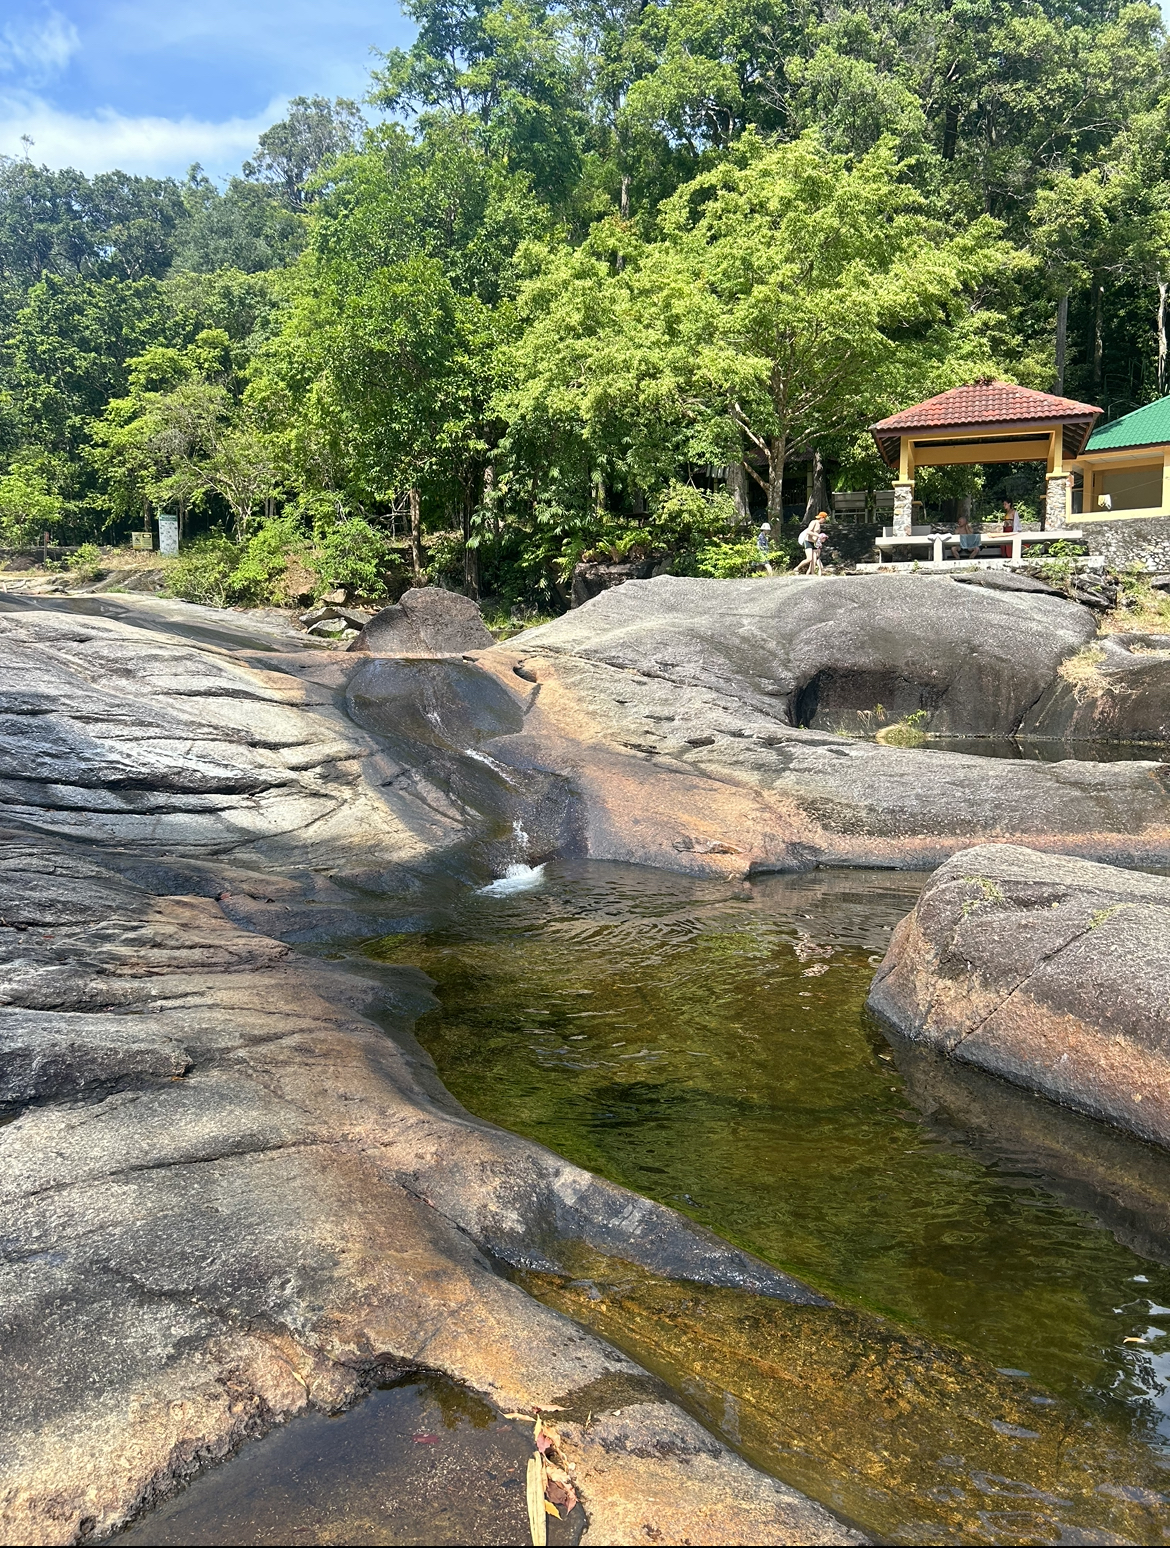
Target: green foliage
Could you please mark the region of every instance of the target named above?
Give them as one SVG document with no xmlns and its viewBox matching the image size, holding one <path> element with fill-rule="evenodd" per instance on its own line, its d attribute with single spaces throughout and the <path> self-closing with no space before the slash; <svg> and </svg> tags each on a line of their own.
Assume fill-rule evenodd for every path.
<svg viewBox="0 0 1170 1548">
<path fill-rule="evenodd" d="M 1170 273 L 1170 102 L 1161 14 L 1145 2 L 1108 7 L 1076 0 L 875 0 L 860 11 L 773 0 L 675 0 L 612 7 L 519 0 L 408 0 L 416 41 L 379 59 L 368 99 L 390 117 L 369 129 L 354 102 L 299 96 L 222 189 L 194 166 L 183 183 L 110 172 L 91 177 L 0 157 L 0 463 L 6 533 L 53 529 L 76 541 L 177 508 L 188 531 L 228 531 L 237 553 L 222 582 L 190 582 L 225 596 L 275 596 L 277 552 L 300 529 L 304 564 L 375 597 L 418 511 L 417 562 L 445 585 L 481 585 L 510 609 L 565 607 L 572 567 L 584 555 L 632 557 L 696 574 L 759 573 L 744 521 L 768 514 L 779 543 L 786 466 L 816 451 L 841 488 L 886 482 L 866 426 L 884 412 L 988 372 L 1046 390 L 1054 384 L 1057 305 L 1068 301 L 1063 390 L 1119 413 L 1159 395 L 1159 286 Z M 931 500 L 981 493 L 978 469 L 923 470 L 920 493 Z M 227 565 L 220 538 L 190 569 Z M 724 468 L 728 494 L 699 493 Z"/>
<path fill-rule="evenodd" d="M 242 557 L 241 548 L 226 537 L 215 535 L 192 542 L 183 549 L 166 576 L 164 594 L 191 602 L 217 607 L 227 607 L 233 599 L 233 577 Z"/>
<path fill-rule="evenodd" d="M 308 548 L 305 531 L 296 516 L 291 514 L 263 522 L 246 543 L 237 547 L 237 561 L 228 581 L 225 594 L 233 604 L 244 605 L 282 604 L 289 600 L 283 583 L 290 559 L 304 558 Z"/>
<path fill-rule="evenodd" d="M 675 565 L 675 573 L 691 573 L 697 576 L 719 579 L 742 578 L 763 573 L 764 560 L 754 541 L 707 543 L 696 551 L 689 569 Z M 768 561 L 774 569 L 787 569 L 787 555 L 768 555 Z"/>
<path fill-rule="evenodd" d="M 33 544 L 39 540 L 43 532 L 55 528 L 61 516 L 62 503 L 58 495 L 49 488 L 45 478 L 34 466 L 16 464 L 0 480 L 0 541 L 6 546 L 20 547 Z"/>
<path fill-rule="evenodd" d="M 1048 547 L 1045 557 L 1036 563 L 1035 570 L 1040 578 L 1070 594 L 1073 582 L 1078 570 L 1077 560 L 1086 552 L 1084 545 L 1066 540 L 1058 540 Z"/>
<path fill-rule="evenodd" d="M 97 578 L 102 569 L 102 551 L 96 544 L 86 543 L 79 546 L 67 559 L 67 568 L 83 579 L 90 580 Z"/>
<path fill-rule="evenodd" d="M 312 565 L 320 578 L 322 591 L 343 588 L 361 598 L 376 602 L 387 594 L 387 575 L 395 570 L 398 564 L 387 536 L 360 516 L 350 516 L 326 527 L 318 526 L 315 536 Z"/>
</svg>

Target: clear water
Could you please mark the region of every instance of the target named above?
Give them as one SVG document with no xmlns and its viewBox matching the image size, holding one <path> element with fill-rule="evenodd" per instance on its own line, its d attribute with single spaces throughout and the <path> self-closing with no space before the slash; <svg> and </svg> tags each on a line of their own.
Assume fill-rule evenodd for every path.
<svg viewBox="0 0 1170 1548">
<path fill-rule="evenodd" d="M 380 960 L 417 962 L 436 979 L 443 1008 L 418 1028 L 449 1089 L 472 1110 L 688 1214 L 835 1297 L 836 1308 L 799 1310 L 755 1297 L 665 1282 L 623 1265 L 582 1256 L 570 1276 L 529 1276 L 527 1287 L 631 1351 L 747 1455 L 887 1541 L 1170 1541 L 1170 1481 L 1162 1449 L 1170 1403 L 1170 1269 L 1170 1159 L 994 1082 L 953 1074 L 889 1043 L 863 1010 L 868 983 L 893 926 L 912 904 L 923 878 L 897 873 L 820 873 L 741 884 L 683 878 L 635 866 L 552 864 L 533 891 L 470 894 L 432 934 L 389 937 L 364 948 Z"/>
<path fill-rule="evenodd" d="M 119 1542 L 166 1548 L 200 1545 L 354 1545 L 445 1544 L 520 1545 L 530 1543 L 524 1476 L 531 1451 L 531 1424 L 509 1422 L 474 1395 L 441 1378 L 409 1376 L 378 1388 L 360 1406 L 337 1416 L 309 1413 L 245 1447 L 228 1461 L 197 1476 L 189 1486 L 121 1534 Z M 580 1539 L 584 1518 L 578 1506 L 565 1521 L 550 1521 L 549 1544 L 572 1544 Z"/>
</svg>

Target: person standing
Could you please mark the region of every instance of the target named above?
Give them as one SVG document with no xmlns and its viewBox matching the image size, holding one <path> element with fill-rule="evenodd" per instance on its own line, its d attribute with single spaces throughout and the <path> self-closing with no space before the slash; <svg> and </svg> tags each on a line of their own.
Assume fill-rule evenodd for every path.
<svg viewBox="0 0 1170 1548">
<path fill-rule="evenodd" d="M 1021 516 L 1014 503 L 1011 499 L 1006 499 L 1002 502 L 1004 514 L 1003 527 L 1004 532 L 1016 532 L 1021 530 Z"/>
<path fill-rule="evenodd" d="M 769 560 L 771 525 L 765 521 L 760 527 L 757 537 L 757 548 L 766 574 L 771 576 L 773 572 Z"/>
<path fill-rule="evenodd" d="M 821 551 L 827 538 L 826 527 L 828 519 L 828 512 L 821 510 L 798 536 L 798 540 L 804 552 L 805 557 L 796 567 L 793 573 L 798 574 L 805 572 L 809 574 L 823 574 L 820 557 Z"/>
</svg>

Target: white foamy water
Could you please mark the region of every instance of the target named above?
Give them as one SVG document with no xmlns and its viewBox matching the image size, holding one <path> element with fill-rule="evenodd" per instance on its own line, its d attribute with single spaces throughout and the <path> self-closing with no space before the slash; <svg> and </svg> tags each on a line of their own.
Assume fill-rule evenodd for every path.
<svg viewBox="0 0 1170 1548">
<path fill-rule="evenodd" d="M 544 864 L 532 866 L 517 863 L 508 866 L 503 876 L 478 890 L 481 894 L 495 896 L 505 896 L 534 889 L 543 881 L 545 868 Z"/>
</svg>

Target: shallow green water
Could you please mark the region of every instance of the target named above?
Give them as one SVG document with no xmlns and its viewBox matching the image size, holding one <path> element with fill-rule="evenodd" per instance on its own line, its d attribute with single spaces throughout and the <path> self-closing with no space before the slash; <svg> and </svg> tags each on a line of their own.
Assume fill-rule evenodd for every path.
<svg viewBox="0 0 1170 1548">
<path fill-rule="evenodd" d="M 473 894 L 431 935 L 392 937 L 365 948 L 381 960 L 417 962 L 436 979 L 443 1008 L 418 1028 L 449 1089 L 474 1112 L 542 1142 L 574 1161 L 678 1208 L 851 1306 L 889 1320 L 853 1322 L 841 1336 L 857 1353 L 906 1331 L 919 1341 L 899 1359 L 932 1363 L 922 1339 L 974 1358 L 948 1376 L 960 1407 L 969 1381 L 971 1425 L 1020 1435 L 1010 1488 L 1049 1498 L 1027 1469 L 1031 1431 L 994 1414 L 1005 1382 L 1024 1383 L 1035 1414 L 1059 1404 L 1064 1428 L 1092 1425 L 1101 1465 L 1080 1462 L 1077 1488 L 1107 1500 L 1135 1489 L 1155 1511 L 1144 1527 L 1114 1521 L 1114 1535 L 1060 1541 L 1170 1541 L 1160 1457 L 1170 1364 L 1170 1271 L 1154 1258 L 1170 1249 L 1159 1210 L 1170 1194 L 1170 1168 L 1159 1154 L 1006 1088 L 947 1087 L 949 1073 L 917 1064 L 911 1051 L 891 1047 L 863 1009 L 868 983 L 894 923 L 912 906 L 922 878 L 894 873 L 818 873 L 742 884 L 690 879 L 633 867 L 568 863 L 550 868 L 537 889 L 505 896 Z M 645 1293 L 602 1286 L 597 1325 L 686 1386 L 686 1341 L 655 1343 Z M 973 1521 L 934 1541 L 1040 1540 L 1017 1518 L 1005 1528 L 979 1525 Z M 894 1538 L 911 1530 L 906 1504 L 886 1501 L 866 1525 Z M 571 1285 L 534 1286 L 587 1321 L 597 1290 L 575 1304 Z M 1119 1215 L 1112 1231 L 1068 1200 L 1101 1195 Z M 922 1476 L 906 1487 L 918 1505 L 942 1485 Z M 726 1297 L 704 1302 L 706 1318 L 730 1316 Z M 798 1458 L 785 1473 L 810 1488 L 809 1470 Z M 1060 1131 L 1027 1134 L 1033 1112 Z M 861 1378 L 821 1374 L 817 1402 L 834 1382 Z M 854 1495 L 838 1508 L 864 1519 Z M 736 1312 L 745 1328 L 758 1309 Z"/>
</svg>

